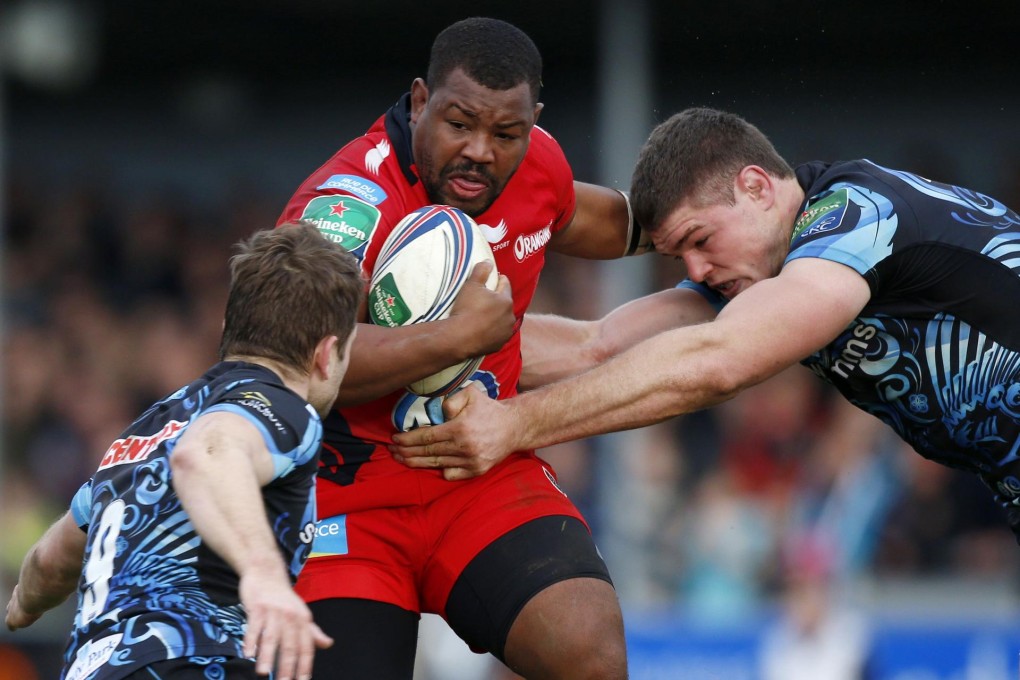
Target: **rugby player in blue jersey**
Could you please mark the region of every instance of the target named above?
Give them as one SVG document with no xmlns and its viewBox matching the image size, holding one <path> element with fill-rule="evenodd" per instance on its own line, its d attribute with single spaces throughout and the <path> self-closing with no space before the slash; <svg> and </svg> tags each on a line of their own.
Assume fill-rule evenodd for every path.
<svg viewBox="0 0 1020 680">
<path fill-rule="evenodd" d="M 853 404 L 887 423 L 922 456 L 979 475 L 1006 511 L 1011 528 L 1020 536 L 1020 219 L 1020 214 L 987 195 L 867 161 L 811 162 L 792 169 L 759 130 L 734 114 L 699 107 L 681 112 L 656 127 L 643 147 L 633 176 L 631 197 L 635 220 L 651 233 L 657 252 L 684 260 L 689 279 L 670 289 L 630 302 L 593 323 L 548 316 L 524 322 L 524 383 L 537 384 L 574 376 L 498 403 L 467 389 L 445 400 L 446 424 L 395 435 L 394 454 L 411 467 L 443 468 L 449 480 L 483 473 L 509 451 L 645 425 L 717 404 L 799 362 L 836 387 Z"/>
<path fill-rule="evenodd" d="M 232 277 L 218 362 L 199 378 L 156 403 L 138 417 L 106 451 L 94 476 L 76 493 L 69 511 L 28 551 L 5 616 L 10 630 L 26 627 L 77 589 L 78 607 L 61 677 L 69 680 L 117 680 L 123 678 L 254 678 L 274 670 L 276 679 L 309 678 L 315 649 L 331 645 L 291 586 L 311 550 L 316 516 L 314 482 L 322 433 L 320 415 L 331 407 L 347 367 L 364 285 L 356 259 L 307 224 L 258 232 L 240 245 L 231 262 Z"/>
</svg>

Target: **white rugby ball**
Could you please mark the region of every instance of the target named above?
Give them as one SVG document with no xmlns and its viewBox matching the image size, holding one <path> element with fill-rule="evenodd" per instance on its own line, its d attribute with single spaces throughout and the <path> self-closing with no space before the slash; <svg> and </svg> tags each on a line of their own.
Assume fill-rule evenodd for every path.
<svg viewBox="0 0 1020 680">
<path fill-rule="evenodd" d="M 371 321 L 376 324 L 391 327 L 444 319 L 448 317 L 454 301 L 476 264 L 485 261 L 494 264 L 485 286 L 494 291 L 499 280 L 494 258 L 486 238 L 472 218 L 459 209 L 443 205 L 432 205 L 415 210 L 403 218 L 386 238 L 379 253 L 371 280 L 368 297 L 368 310 Z M 455 389 L 475 372 L 484 357 L 475 357 L 406 386 L 408 390 L 419 395 L 432 397 L 447 394 Z"/>
</svg>

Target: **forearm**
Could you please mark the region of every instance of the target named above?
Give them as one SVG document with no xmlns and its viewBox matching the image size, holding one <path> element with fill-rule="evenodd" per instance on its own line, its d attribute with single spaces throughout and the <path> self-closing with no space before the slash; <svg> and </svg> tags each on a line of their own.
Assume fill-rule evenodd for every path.
<svg viewBox="0 0 1020 680">
<path fill-rule="evenodd" d="M 584 321 L 548 314 L 526 314 L 522 327 L 522 371 L 518 386 L 523 392 L 587 370 L 606 359 L 599 351 L 599 346 L 594 342 L 598 335 L 598 322 Z"/>
<path fill-rule="evenodd" d="M 596 369 L 505 402 L 520 413 L 512 414 L 520 425 L 520 448 L 537 448 L 557 442 L 643 426 L 717 404 L 785 369 L 824 344 L 837 328 L 844 328 L 864 304 L 851 300 L 825 317 L 819 305 L 811 306 L 807 295 L 796 296 L 788 292 L 808 290 L 807 275 L 788 284 L 778 284 L 775 279 L 755 284 L 728 305 L 714 322 L 700 323 L 715 314 L 707 304 L 690 304 L 701 297 L 691 291 L 669 290 L 630 304 L 629 316 L 636 323 L 614 323 L 613 327 L 637 328 L 637 319 L 669 303 L 669 311 L 652 324 L 667 323 L 671 329 L 654 335 Z M 846 283 L 829 285 L 851 290 Z"/>
<path fill-rule="evenodd" d="M 39 559 L 38 553 L 34 550 L 25 559 L 19 577 L 19 596 L 22 609 L 29 615 L 39 615 L 59 605 L 75 591 L 80 577 L 81 563 L 76 563 L 74 569 L 62 568 Z"/>
<path fill-rule="evenodd" d="M 45 612 L 59 605 L 76 590 L 81 573 L 85 539 L 85 533 L 76 526 L 70 514 L 66 514 L 46 531 L 43 537 L 32 547 L 24 559 L 20 570 L 17 588 L 15 592 L 16 606 L 25 618 L 17 621 L 18 627 L 28 625 Z"/>
<path fill-rule="evenodd" d="M 522 390 L 531 389 L 586 371 L 656 334 L 675 328 L 698 324 L 713 319 L 716 313 L 699 294 L 689 290 L 668 289 L 624 303 L 598 321 L 580 321 L 552 315 L 526 315 L 522 330 L 522 352 L 524 365 L 521 380 Z"/>
<path fill-rule="evenodd" d="M 532 449 L 603 433 L 637 428 L 719 403 L 734 395 L 738 386 L 727 378 L 723 352 L 700 334 L 687 331 L 682 337 L 669 332 L 658 335 L 610 360 L 600 368 L 519 396 L 505 403 L 512 408 L 511 418 L 518 423 L 516 448 Z M 677 365 L 677 356 L 686 357 L 682 365 Z M 686 347 L 676 346 L 682 338 Z"/>
</svg>

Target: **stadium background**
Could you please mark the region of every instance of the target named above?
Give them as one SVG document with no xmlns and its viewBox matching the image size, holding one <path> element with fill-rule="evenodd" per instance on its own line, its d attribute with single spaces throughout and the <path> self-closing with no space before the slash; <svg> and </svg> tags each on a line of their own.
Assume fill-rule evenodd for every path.
<svg viewBox="0 0 1020 680">
<path fill-rule="evenodd" d="M 652 125 L 687 105 L 708 105 L 736 111 L 760 126 L 790 161 L 860 157 L 958 182 L 1020 206 L 1020 89 L 1012 66 L 1020 15 L 1014 3 L 988 2 L 713 2 L 520 0 L 516 3 L 316 0 L 123 3 L 112 0 L 9 0 L 0 7 L 0 173 L 3 179 L 3 378 L 0 465 L 0 592 L 6 601 L 24 550 L 61 511 L 106 445 L 139 408 L 212 362 L 225 288 L 225 257 L 236 238 L 271 224 L 296 185 L 344 142 L 360 133 L 424 71 L 431 39 L 445 25 L 469 15 L 491 15 L 513 21 L 533 37 L 545 59 L 542 125 L 559 139 L 581 180 L 626 187 L 637 148 Z M 906 451 L 868 419 L 848 410 L 802 369 L 794 369 L 721 407 L 644 431 L 548 449 L 568 491 L 586 511 L 619 586 L 627 614 L 633 678 L 756 678 L 793 595 L 820 586 L 831 599 L 825 614 L 845 650 L 862 620 L 873 635 L 861 644 L 881 678 L 1014 678 L 1020 649 L 1020 552 L 981 485 Z M 596 317 L 624 299 L 673 282 L 681 273 L 671 259 L 654 257 L 596 265 L 552 257 L 534 308 L 583 317 Z M 0 631 L 0 678 L 52 677 L 72 611 L 66 606 L 16 636 Z M 420 677 L 447 680 L 502 677 L 426 620 Z"/>
</svg>

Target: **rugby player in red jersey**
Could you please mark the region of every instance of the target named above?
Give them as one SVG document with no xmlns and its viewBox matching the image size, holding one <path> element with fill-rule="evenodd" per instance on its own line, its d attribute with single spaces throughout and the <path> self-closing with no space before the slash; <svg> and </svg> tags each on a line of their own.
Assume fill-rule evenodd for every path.
<svg viewBox="0 0 1020 680">
<path fill-rule="evenodd" d="M 627 198 L 618 191 L 577 182 L 557 141 L 537 124 L 542 60 L 532 41 L 516 27 L 499 20 L 473 17 L 442 30 L 433 44 L 427 78 L 414 80 L 410 90 L 363 135 L 342 148 L 299 187 L 279 221 L 307 220 L 358 257 L 369 278 L 384 239 L 401 217 L 427 204 L 448 204 L 464 210 L 480 224 L 493 251 L 502 280 L 494 292 L 483 286 L 488 265 L 481 265 L 461 293 L 450 319 L 395 328 L 361 324 L 343 389 L 325 427 L 317 490 L 320 520 L 313 553 L 296 587 L 322 627 L 337 643 L 316 657 L 315 678 L 412 678 L 420 612 L 438 613 L 476 651 L 488 651 L 526 678 L 625 678 L 627 673 L 622 615 L 610 577 L 582 515 L 556 485 L 554 471 L 532 451 L 517 451 L 485 476 L 465 482 L 446 481 L 441 470 L 413 470 L 395 461 L 386 448 L 395 432 L 429 423 L 424 398 L 406 392 L 405 385 L 468 358 L 487 355 L 470 382 L 498 400 L 515 395 L 521 371 L 520 325 L 536 288 L 547 250 L 603 260 L 642 250 L 642 232 L 632 224 Z"/>
</svg>

